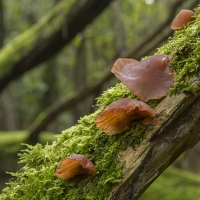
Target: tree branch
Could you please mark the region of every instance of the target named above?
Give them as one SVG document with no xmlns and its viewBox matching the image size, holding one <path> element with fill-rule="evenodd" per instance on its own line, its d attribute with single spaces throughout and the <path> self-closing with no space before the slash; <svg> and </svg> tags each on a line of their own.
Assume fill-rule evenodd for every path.
<svg viewBox="0 0 200 200">
<path fill-rule="evenodd" d="M 169 55 L 173 53 L 174 59 L 171 64 L 176 69 L 177 79 L 181 77 L 180 81 L 176 80 L 175 85 L 181 86 L 182 82 L 190 84 L 187 94 L 183 93 L 166 97 L 159 103 L 155 109 L 157 114 L 153 121 L 151 126 L 143 126 L 140 121 L 133 123 L 131 129 L 120 134 L 112 136 L 107 135 L 97 128 L 94 120 L 101 110 L 85 117 L 80 120 L 78 124 L 64 131 L 52 145 L 46 145 L 44 148 L 39 144 L 35 146 L 30 146 L 21 157 L 21 162 L 27 163 L 20 171 L 14 174 L 18 178 L 9 184 L 11 185 L 2 191 L 1 199 L 7 199 L 12 196 L 13 198 L 18 199 L 23 195 L 24 198 L 36 195 L 35 198 L 67 199 L 102 199 L 117 200 L 137 200 L 145 190 L 171 163 L 185 151 L 195 145 L 200 139 L 200 91 L 196 91 L 196 95 L 188 92 L 200 87 L 199 66 L 200 65 L 199 56 L 200 50 L 198 45 L 200 29 L 199 18 L 200 20 L 200 6 L 197 11 L 198 14 L 190 25 L 175 34 L 174 39 L 156 52 L 159 53 L 164 52 Z M 69 155 L 80 153 L 92 159 L 97 168 L 98 172 L 91 176 L 84 175 L 75 177 L 71 180 L 59 180 L 54 174 L 60 160 Z M 101 102 L 110 102 L 114 100 L 118 94 L 117 99 L 123 98 L 127 89 L 118 86 L 112 88 L 112 93 L 108 90 L 102 97 Z M 188 85 L 186 84 L 183 89 L 188 89 Z M 182 78 L 182 72 L 186 74 Z M 192 84 L 189 80 L 193 80 Z"/>
<path fill-rule="evenodd" d="M 153 130 L 148 132 L 145 139 L 142 142 L 138 148 L 134 149 L 129 148 L 119 154 L 120 163 L 126 162 L 126 165 L 124 169 L 124 178 L 120 184 L 113 188 L 108 199 L 113 199 L 117 200 L 126 199 L 132 199 L 137 200 L 154 180 L 185 151 L 193 147 L 200 139 L 200 100 L 200 92 L 196 95 L 188 95 L 182 94 L 171 97 L 166 97 L 164 100 L 156 109 L 158 116 L 154 121 L 156 125 Z"/>
<path fill-rule="evenodd" d="M 135 47 L 121 55 L 122 56 L 117 55 L 114 57 L 112 62 L 106 67 L 107 71 L 104 73 L 103 77 L 93 84 L 86 86 L 78 93 L 73 97 L 69 99 L 68 96 L 63 98 L 62 100 L 57 102 L 51 106 L 45 111 L 39 114 L 39 115 L 33 123 L 28 128 L 30 133 L 29 136 L 29 141 L 33 141 L 37 142 L 38 134 L 45 129 L 45 127 L 61 113 L 72 107 L 77 105 L 77 104 L 85 99 L 92 94 L 113 77 L 114 77 L 110 70 L 113 64 L 118 57 L 122 57 L 127 58 L 133 57 L 135 60 L 140 59 L 151 52 L 169 37 L 173 32 L 170 30 L 165 32 L 165 28 L 169 28 L 169 24 L 170 24 L 177 11 L 178 7 L 184 2 L 180 0 L 177 0 L 172 7 L 171 11 L 168 16 L 166 20 L 157 28 L 150 33 L 144 40 Z M 195 4 L 197 4 L 198 0 L 194 1 L 188 8 L 193 8 Z M 158 35 L 162 35 L 159 38 Z"/>
<path fill-rule="evenodd" d="M 2 48 L 0 52 L 0 92 L 4 89 L 9 82 L 17 78 L 25 72 L 31 69 L 37 65 L 45 61 L 53 56 L 57 53 L 76 36 L 76 34 L 83 30 L 93 19 L 101 13 L 112 0 L 87 0 L 85 1 L 77 1 L 71 8 L 69 13 L 66 13 L 68 3 L 67 1 L 63 1 L 59 4 L 45 17 L 39 22 L 31 28 L 13 40 Z"/>
</svg>

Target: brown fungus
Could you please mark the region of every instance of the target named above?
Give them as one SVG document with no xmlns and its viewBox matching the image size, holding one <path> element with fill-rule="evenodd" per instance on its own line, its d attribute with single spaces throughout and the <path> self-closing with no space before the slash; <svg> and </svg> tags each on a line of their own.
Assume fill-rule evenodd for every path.
<svg viewBox="0 0 200 200">
<path fill-rule="evenodd" d="M 175 73 L 171 71 L 170 66 L 169 68 L 169 63 L 172 59 L 172 57 L 167 55 L 161 54 L 157 54 L 139 62 L 132 59 L 125 59 L 121 58 L 116 61 L 113 66 L 112 71 L 119 80 L 125 85 L 137 96 L 143 101 L 145 102 L 151 99 L 159 99 L 167 95 L 168 89 L 174 85 L 174 81 Z"/>
<path fill-rule="evenodd" d="M 155 112 L 150 106 L 143 102 L 138 100 L 134 100 L 129 98 L 123 98 L 113 102 L 104 109 L 94 120 L 98 128 L 104 132 L 109 135 L 112 135 L 120 133 L 128 129 L 130 125 L 132 120 L 137 119 L 143 119 L 145 120 L 145 124 L 147 124 L 147 119 L 146 121 L 147 117 L 149 123 L 149 119 L 153 120 L 153 116 L 154 118 L 156 114 Z"/>
<path fill-rule="evenodd" d="M 181 29 L 191 21 L 195 18 L 192 17 L 194 16 L 194 12 L 191 10 L 182 10 L 177 14 L 172 22 L 171 29 L 174 30 L 179 30 Z"/>
<path fill-rule="evenodd" d="M 65 179 L 70 179 L 77 175 L 82 174 L 94 174 L 97 170 L 93 164 L 88 158 L 83 155 L 79 154 L 77 154 L 67 157 L 61 161 L 60 165 L 57 168 L 55 174 L 58 178 Z"/>
</svg>

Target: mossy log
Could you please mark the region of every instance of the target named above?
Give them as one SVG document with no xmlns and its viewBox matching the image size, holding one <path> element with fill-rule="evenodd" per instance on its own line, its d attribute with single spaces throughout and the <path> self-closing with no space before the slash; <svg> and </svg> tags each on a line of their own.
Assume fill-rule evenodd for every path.
<svg viewBox="0 0 200 200">
<path fill-rule="evenodd" d="M 154 124 L 149 126 L 145 126 L 139 121 L 132 122 L 130 129 L 120 134 L 112 136 L 107 135 L 97 128 L 94 122 L 94 118 L 108 105 L 114 101 L 125 97 L 132 98 L 136 98 L 124 84 L 118 84 L 114 87 L 109 89 L 100 96 L 97 101 L 98 108 L 96 112 L 80 119 L 77 125 L 65 130 L 61 135 L 57 136 L 57 140 L 51 145 L 47 145 L 44 147 L 40 144 L 33 146 L 28 145 L 28 147 L 21 156 L 21 162 L 27 164 L 18 172 L 12 174 L 17 177 L 15 181 L 10 181 L 9 186 L 5 188 L 0 196 L 1 200 L 16 199 L 52 199 L 57 200 L 64 199 L 77 200 L 86 199 L 91 200 L 115 199 L 126 200 L 137 199 L 154 180 L 179 156 L 185 151 L 195 145 L 200 139 L 200 91 L 200 10 L 200 6 L 196 11 L 195 19 L 191 23 L 181 30 L 176 32 L 173 38 L 164 46 L 158 49 L 157 53 L 171 55 L 174 57 L 171 66 L 177 73 L 174 87 L 170 89 L 169 95 L 162 100 L 150 101 L 147 103 L 156 109 L 157 117 L 153 120 Z M 88 157 L 95 165 L 98 171 L 93 175 L 83 175 L 77 176 L 70 180 L 61 180 L 55 176 L 55 170 L 62 159 L 73 154 L 82 154 Z"/>
<path fill-rule="evenodd" d="M 60 3 L 41 20 L 26 31 L 14 39 L 3 47 L 0 52 L 0 92 L 11 81 L 17 78 L 22 74 L 55 55 L 59 51 L 67 44 L 81 31 L 97 16 L 105 9 L 112 0 L 87 0 L 81 1 L 77 0 L 75 4 L 70 7 L 70 3 L 67 1 L 63 1 Z"/>
<path fill-rule="evenodd" d="M 53 104 L 46 110 L 39 114 L 38 116 L 28 128 L 30 133 L 28 141 L 32 144 L 37 143 L 37 139 L 41 131 L 45 130 L 46 126 L 54 120 L 58 115 L 76 105 L 85 99 L 90 95 L 100 88 L 109 80 L 115 76 L 110 72 L 110 71 L 114 62 L 118 59 L 118 53 L 106 67 L 107 70 L 105 71 L 103 76 L 98 80 L 90 84 L 90 83 L 86 86 L 80 91 L 71 98 L 68 97 L 68 95 Z M 184 3 L 182 0 L 177 0 L 171 7 L 167 17 L 165 21 L 160 24 L 156 29 L 150 31 L 146 38 L 143 39 L 139 44 L 135 45 L 130 49 L 126 52 L 125 52 L 119 57 L 126 58 L 130 58 L 134 57 L 134 59 L 139 60 L 146 55 L 153 51 L 154 53 L 155 48 L 159 46 L 171 36 L 173 35 L 173 31 L 169 27 L 173 19 L 178 11 L 180 6 Z M 198 5 L 198 0 L 196 0 L 189 5 L 188 5 L 187 9 L 192 9 Z M 165 30 L 168 29 L 168 31 Z"/>
<path fill-rule="evenodd" d="M 155 126 L 152 131 L 148 131 L 141 143 L 136 147 L 134 149 L 129 147 L 126 150 L 119 153 L 119 160 L 126 163 L 123 169 L 123 181 L 113 188 L 108 199 L 122 200 L 123 199 L 138 199 L 140 196 L 157 177 L 174 161 L 185 151 L 194 146 L 200 139 L 200 99 L 199 95 L 187 95 L 181 94 L 173 97 L 167 97 L 158 105 L 156 109 L 158 117 L 154 119 Z"/>
</svg>

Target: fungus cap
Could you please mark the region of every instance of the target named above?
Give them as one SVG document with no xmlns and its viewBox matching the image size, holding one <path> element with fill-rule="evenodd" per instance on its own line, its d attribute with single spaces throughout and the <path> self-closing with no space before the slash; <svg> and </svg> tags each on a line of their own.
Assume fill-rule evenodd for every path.
<svg viewBox="0 0 200 200">
<path fill-rule="evenodd" d="M 155 112 L 150 106 L 143 102 L 138 100 L 134 100 L 129 98 L 123 98 L 116 101 L 115 101 L 106 107 L 94 120 L 98 128 L 104 132 L 109 135 L 112 135 L 120 133 L 128 129 L 132 120 L 137 119 L 145 119 L 147 118 L 152 120 L 155 116 L 156 114 Z M 145 124 L 147 124 L 147 120 L 145 120 Z"/>
<path fill-rule="evenodd" d="M 113 66 L 111 70 L 120 81 L 125 85 L 137 96 L 143 101 L 145 102 L 151 99 L 159 99 L 167 95 L 168 89 L 174 85 L 174 81 L 175 73 L 171 71 L 170 66 L 169 68 L 169 63 L 172 59 L 172 57 L 167 55 L 161 54 L 157 54 L 139 62 L 135 60 L 131 59 L 125 59 L 121 58 L 116 61 Z"/>
<path fill-rule="evenodd" d="M 77 154 L 67 157 L 61 161 L 60 165 L 57 168 L 55 174 L 58 177 L 62 179 L 70 179 L 77 175 L 82 174 L 94 174 L 97 170 L 93 164 L 88 158 L 83 155 L 79 154 Z"/>
<path fill-rule="evenodd" d="M 192 17 L 194 16 L 194 12 L 191 10 L 182 10 L 177 14 L 172 22 L 171 29 L 174 30 L 179 30 L 181 29 L 191 21 L 195 18 Z"/>
</svg>

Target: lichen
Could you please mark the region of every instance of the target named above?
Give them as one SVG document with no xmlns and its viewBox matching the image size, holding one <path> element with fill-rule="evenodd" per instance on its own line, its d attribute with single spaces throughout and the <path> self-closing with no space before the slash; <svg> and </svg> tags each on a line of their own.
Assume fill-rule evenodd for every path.
<svg viewBox="0 0 200 200">
<path fill-rule="evenodd" d="M 20 161 L 26 165 L 18 172 L 12 175 L 17 177 L 15 181 L 10 181 L 9 186 L 4 189 L 2 195 L 0 196 L 2 200 L 15 199 L 19 199 L 23 200 L 28 199 L 51 199 L 58 200 L 62 199 L 79 200 L 83 199 L 94 200 L 100 200 L 105 199 L 109 192 L 112 185 L 120 181 L 122 177 L 122 165 L 117 159 L 118 152 L 136 144 L 139 144 L 145 133 L 151 127 L 142 125 L 140 122 L 133 122 L 130 129 L 122 134 L 112 136 L 108 136 L 97 128 L 94 122 L 94 118 L 99 114 L 101 110 L 115 100 L 126 97 L 133 98 L 137 98 L 121 83 L 103 93 L 97 100 L 97 111 L 80 119 L 76 125 L 62 132 L 62 134 L 57 136 L 57 140 L 51 145 L 47 145 L 44 147 L 40 144 L 33 146 L 29 146 L 20 156 Z M 199 79 L 199 71 L 200 49 L 199 44 L 200 16 L 196 16 L 194 21 L 182 30 L 175 32 L 174 37 L 165 45 L 158 49 L 157 53 L 161 53 L 173 55 L 172 69 L 177 72 L 174 88 L 170 88 L 170 94 L 185 92 L 196 92 L 200 88 Z M 92 175 L 81 175 L 69 180 L 62 180 L 57 178 L 54 173 L 56 168 L 62 159 L 73 154 L 83 154 L 89 158 L 95 165 L 98 170 L 96 174 Z M 151 101 L 147 103 L 154 107 L 160 102 L 158 101 Z M 200 8 L 197 8 L 196 12 L 200 13 Z"/>
</svg>

